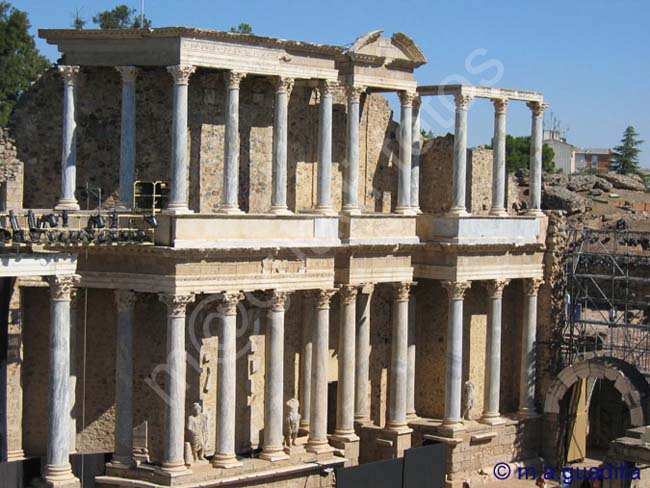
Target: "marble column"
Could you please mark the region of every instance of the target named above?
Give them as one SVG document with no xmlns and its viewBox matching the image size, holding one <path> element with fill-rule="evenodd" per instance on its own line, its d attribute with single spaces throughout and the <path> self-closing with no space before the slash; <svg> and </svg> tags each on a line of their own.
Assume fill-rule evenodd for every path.
<svg viewBox="0 0 650 488">
<path fill-rule="evenodd" d="M 494 149 L 493 153 L 492 198 L 492 203 L 490 215 L 497 216 L 507 216 L 505 205 L 506 163 L 506 112 L 508 101 L 507 99 L 492 99 L 495 110 L 495 115 L 493 145 Z"/>
<path fill-rule="evenodd" d="M 189 78 L 195 71 L 196 67 L 191 65 L 176 65 L 167 67 L 168 72 L 172 75 L 174 81 L 173 98 L 172 143 L 171 180 L 171 186 L 167 211 L 171 213 L 190 213 L 188 206 L 188 126 L 188 98 Z"/>
<path fill-rule="evenodd" d="M 343 285 L 339 290 L 341 311 L 339 331 L 338 352 L 338 377 L 336 422 L 335 435 L 337 441 L 346 442 L 359 441 L 354 429 L 355 389 L 355 340 L 357 287 L 349 285 Z"/>
<path fill-rule="evenodd" d="M 343 203 L 342 212 L 349 215 L 361 214 L 358 201 L 359 185 L 360 120 L 360 97 L 366 88 L 359 86 L 346 86 L 347 104 L 347 124 L 346 147 L 346 163 L 344 167 L 343 182 Z"/>
<path fill-rule="evenodd" d="M 402 282 L 395 284 L 395 294 L 393 310 L 391 349 L 390 392 L 390 400 L 387 425 L 387 430 L 403 431 L 407 426 L 406 418 L 407 390 L 408 332 L 408 312 L 409 292 L 411 283 Z"/>
<path fill-rule="evenodd" d="M 522 335 L 521 352 L 520 377 L 519 408 L 519 414 L 523 417 L 529 417 L 537 415 L 535 407 L 536 358 L 536 351 L 537 303 L 538 291 L 543 282 L 542 278 L 529 278 L 524 281 L 524 319 Z"/>
<path fill-rule="evenodd" d="M 239 188 L 239 159 L 240 147 L 239 124 L 239 103 L 240 85 L 241 81 L 247 74 L 234 71 L 228 71 L 226 75 L 227 95 L 224 146 L 224 165 L 222 202 L 219 208 L 219 212 L 230 214 L 237 214 L 241 213 L 238 200 Z"/>
<path fill-rule="evenodd" d="M 315 319 L 312 342 L 312 370 L 311 393 L 310 428 L 307 446 L 308 451 L 316 453 L 324 453 L 332 450 L 328 443 L 327 428 L 328 404 L 327 406 L 328 381 L 329 337 L 329 324 L 330 300 L 336 290 L 319 290 L 315 295 Z"/>
<path fill-rule="evenodd" d="M 264 439 L 263 450 L 259 458 L 274 462 L 289 458 L 283 448 L 283 434 L 284 418 L 283 413 L 284 403 L 283 399 L 284 391 L 284 331 L 285 305 L 289 292 L 274 290 L 267 295 L 269 307 L 267 315 L 267 327 L 265 337 L 265 384 L 264 407 Z"/>
<path fill-rule="evenodd" d="M 61 169 L 61 196 L 55 208 L 57 210 L 79 210 L 79 205 L 75 195 L 76 183 L 76 158 L 77 154 L 76 141 L 76 82 L 79 71 L 79 66 L 59 65 L 58 68 L 62 76 L 64 86 L 63 109 L 63 119 Z"/>
<path fill-rule="evenodd" d="M 184 455 L 185 401 L 186 381 L 186 361 L 185 338 L 186 311 L 188 304 L 194 301 L 194 295 L 159 294 L 160 300 L 166 304 L 168 309 L 167 332 L 167 370 L 168 374 L 166 387 L 167 399 L 165 407 L 165 423 L 163 429 L 163 447 L 162 470 L 171 473 L 185 470 Z"/>
<path fill-rule="evenodd" d="M 471 283 L 459 281 L 443 281 L 442 285 L 446 288 L 449 297 L 448 314 L 447 345 L 447 363 L 445 393 L 445 411 L 443 425 L 455 425 L 461 422 L 462 377 L 463 349 L 463 302 L 465 294 Z"/>
<path fill-rule="evenodd" d="M 220 320 L 217 378 L 217 427 L 215 449 L 212 465 L 219 468 L 229 468 L 241 466 L 235 454 L 236 406 L 236 374 L 237 306 L 244 296 L 240 291 L 232 293 L 223 293 L 219 298 L 218 312 Z"/>
<path fill-rule="evenodd" d="M 287 203 L 287 154 L 288 132 L 288 105 L 290 96 L 294 82 L 293 78 L 281 77 L 275 77 L 275 100 L 273 136 L 272 199 L 271 213 L 278 214 L 287 214 L 292 213 L 288 210 Z"/>
<path fill-rule="evenodd" d="M 472 97 L 466 95 L 458 94 L 455 97 L 456 110 L 455 121 L 454 154 L 453 161 L 453 175 L 452 206 L 450 210 L 450 214 L 455 215 L 467 215 L 466 204 L 466 182 L 467 160 L 467 117 L 468 107 Z"/>
<path fill-rule="evenodd" d="M 503 290 L 510 280 L 492 280 L 484 282 L 484 285 L 487 290 L 488 308 L 486 370 L 485 376 L 486 380 L 484 392 L 484 409 L 481 421 L 485 423 L 492 424 L 502 423 L 499 410 L 500 402 L 501 347 L 502 327 L 502 304 Z"/>
<path fill-rule="evenodd" d="M 534 216 L 543 215 L 541 208 L 542 176 L 543 171 L 542 162 L 543 136 L 543 114 L 548 105 L 537 102 L 530 102 L 526 105 L 531 109 L 532 119 L 530 156 L 529 179 L 529 208 L 527 213 Z"/>
<path fill-rule="evenodd" d="M 133 341 L 134 309 L 136 301 L 136 294 L 128 290 L 116 290 L 117 314 L 116 392 L 115 437 L 115 449 L 112 459 L 112 464 L 127 467 L 134 465 L 134 460 L 132 455 L 133 447 L 133 417 L 134 413 L 133 370 Z"/>
<path fill-rule="evenodd" d="M 413 419 L 417 417 L 415 406 L 415 376 L 416 354 L 416 297 L 412 290 L 409 298 L 408 309 L 408 323 L 407 346 L 407 373 L 406 390 L 406 415 L 407 419 Z"/>
<path fill-rule="evenodd" d="M 370 346 L 370 323 L 371 301 L 374 285 L 370 284 L 365 284 L 360 288 L 357 301 L 356 334 L 355 371 L 355 409 L 354 418 L 356 423 L 363 424 L 370 421 L 369 397 L 369 360 L 371 347 Z"/>
<path fill-rule="evenodd" d="M 76 282 L 76 275 L 59 275 L 48 277 L 51 298 L 50 315 L 49 360 L 48 413 L 48 431 L 46 464 L 44 470 L 43 477 L 49 486 L 79 486 L 79 481 L 74 477 L 69 460 L 70 443 L 69 398 L 70 350 L 70 307 L 72 290 Z"/>
<path fill-rule="evenodd" d="M 317 190 L 317 199 L 316 212 L 323 214 L 334 214 L 334 209 L 332 202 L 331 188 L 332 172 L 332 111 L 334 83 L 328 80 L 322 80 L 319 86 L 320 101 L 319 106 L 319 127 L 318 150 L 318 167 Z"/>
<path fill-rule="evenodd" d="M 413 214 L 415 213 L 411 206 L 411 178 L 412 156 L 412 116 L 413 100 L 417 94 L 405 91 L 400 91 L 399 95 L 401 107 L 399 131 L 399 152 L 398 175 L 398 189 L 396 213 L 407 214 Z"/>
<path fill-rule="evenodd" d="M 304 433 L 309 431 L 310 419 L 311 389 L 312 359 L 312 342 L 313 330 L 314 308 L 314 298 L 308 293 L 303 294 L 303 311 L 302 334 L 302 339 L 300 359 L 300 411 L 301 415 L 300 426 L 301 431 Z"/>
<path fill-rule="evenodd" d="M 420 171 L 420 157 L 422 141 L 420 122 L 420 114 L 421 98 L 417 95 L 413 101 L 412 128 L 412 149 L 411 172 L 411 179 L 410 202 L 413 211 L 417 214 L 421 214 L 419 199 Z"/>
<path fill-rule="evenodd" d="M 70 441 L 69 448 L 71 453 L 76 453 L 76 436 L 77 432 L 76 411 L 77 411 L 76 404 L 77 365 L 77 332 L 79 296 L 77 288 L 73 288 L 71 292 L 70 313 L 70 363 L 69 386 L 69 397 Z"/>
<path fill-rule="evenodd" d="M 120 66 L 115 69 L 121 74 L 122 84 L 120 150 L 119 191 L 119 206 L 130 210 L 133 206 L 136 154 L 136 86 L 137 68 L 133 66 Z"/>
</svg>

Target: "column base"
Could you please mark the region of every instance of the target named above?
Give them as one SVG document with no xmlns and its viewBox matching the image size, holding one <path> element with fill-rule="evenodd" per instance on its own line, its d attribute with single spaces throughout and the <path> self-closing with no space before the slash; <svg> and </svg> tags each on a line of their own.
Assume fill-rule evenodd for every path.
<svg viewBox="0 0 650 488">
<path fill-rule="evenodd" d="M 469 214 L 465 207 L 452 207 L 447 213 L 446 215 L 451 217 L 468 216 Z"/>
<path fill-rule="evenodd" d="M 545 215 L 544 212 L 540 209 L 529 209 L 526 211 L 526 215 L 531 216 L 539 217 Z"/>
<path fill-rule="evenodd" d="M 358 442 L 360 439 L 354 430 L 350 431 L 335 431 L 334 435 L 329 435 L 328 439 L 332 444 L 337 443 L 341 443 Z"/>
<path fill-rule="evenodd" d="M 341 213 L 345 215 L 361 215 L 361 211 L 359 207 L 355 205 L 353 206 L 350 205 L 346 205 L 342 207 Z"/>
<path fill-rule="evenodd" d="M 411 433 L 414 431 L 407 426 L 396 427 L 388 427 L 383 430 L 377 440 L 380 447 L 384 452 L 383 458 L 394 458 L 403 456 L 405 450 L 411 448 Z"/>
<path fill-rule="evenodd" d="M 113 208 L 119 212 L 128 212 L 132 211 L 132 207 L 130 206 L 133 204 L 122 202 L 118 202 Z"/>
<path fill-rule="evenodd" d="M 493 426 L 506 424 L 506 420 L 498 414 L 484 414 L 479 420 L 480 423 Z"/>
<path fill-rule="evenodd" d="M 395 208 L 395 212 L 396 214 L 409 215 L 417 215 L 417 213 L 413 207 L 409 206 L 399 206 Z"/>
<path fill-rule="evenodd" d="M 451 430 L 463 430 L 465 429 L 465 425 L 463 423 L 462 419 L 449 419 L 445 418 L 444 420 L 443 418 L 442 426 Z"/>
<path fill-rule="evenodd" d="M 229 469 L 239 467 L 243 465 L 237 458 L 235 454 L 215 454 L 212 460 L 212 466 L 216 468 Z"/>
<path fill-rule="evenodd" d="M 530 419 L 539 417 L 540 415 L 534 408 L 524 407 L 525 408 L 520 408 L 517 413 L 517 414 L 520 419 Z"/>
<path fill-rule="evenodd" d="M 318 205 L 313 211 L 318 214 L 323 215 L 336 215 L 336 212 L 333 206 L 329 205 Z"/>
<path fill-rule="evenodd" d="M 272 206 L 270 210 L 270 213 L 277 215 L 291 215 L 292 213 L 288 208 L 287 206 Z"/>
<path fill-rule="evenodd" d="M 179 215 L 191 214 L 195 213 L 191 210 L 185 205 L 174 205 L 172 204 L 167 207 L 163 212 L 164 214 L 171 215 Z"/>
<path fill-rule="evenodd" d="M 46 465 L 43 478 L 48 488 L 76 488 L 81 487 L 80 480 L 76 478 L 72 472 L 71 465 L 67 463 L 63 465 Z"/>
<path fill-rule="evenodd" d="M 217 213 L 221 214 L 232 215 L 240 215 L 245 213 L 236 205 L 227 204 L 223 204 L 218 207 L 217 212 Z"/>
<path fill-rule="evenodd" d="M 508 214 L 505 209 L 506 208 L 493 208 L 489 211 L 489 215 L 492 216 L 497 217 L 501 217 L 508 216 Z"/>
<path fill-rule="evenodd" d="M 75 199 L 61 199 L 54 208 L 54 210 L 60 210 L 79 211 L 80 207 L 78 203 Z"/>
<path fill-rule="evenodd" d="M 20 450 L 8 451 L 7 454 L 7 462 L 10 462 L 17 461 L 25 459 L 25 455 L 23 450 L 21 448 Z"/>
<path fill-rule="evenodd" d="M 340 436 L 336 434 L 329 436 L 330 441 L 333 447 L 344 451 L 346 460 L 345 465 L 346 467 L 358 465 L 360 446 L 360 439 L 356 434 L 352 433 L 353 434 L 347 434 Z"/>
<path fill-rule="evenodd" d="M 423 214 L 423 211 L 421 210 L 419 206 L 414 206 L 410 207 L 412 208 L 416 215 L 419 215 Z"/>
<path fill-rule="evenodd" d="M 327 440 L 319 440 L 315 441 L 308 441 L 306 447 L 306 451 L 312 453 L 319 455 L 334 452 L 334 447 L 330 446 Z"/>
<path fill-rule="evenodd" d="M 282 446 L 279 447 L 273 447 L 265 448 L 261 454 L 260 454 L 259 458 L 270 462 L 276 462 L 286 460 L 290 458 L 285 452 Z"/>
<path fill-rule="evenodd" d="M 120 469 L 130 469 L 136 465 L 135 460 L 131 457 L 126 457 L 118 456 L 114 455 L 109 463 L 107 463 L 110 467 Z"/>
<path fill-rule="evenodd" d="M 169 463 L 163 462 L 159 468 L 156 469 L 156 472 L 161 475 L 169 478 L 191 474 L 191 471 L 188 467 L 182 460 L 178 462 Z"/>
</svg>

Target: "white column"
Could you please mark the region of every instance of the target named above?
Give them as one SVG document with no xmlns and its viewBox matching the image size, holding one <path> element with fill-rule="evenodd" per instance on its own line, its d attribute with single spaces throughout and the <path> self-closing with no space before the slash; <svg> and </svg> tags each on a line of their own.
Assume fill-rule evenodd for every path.
<svg viewBox="0 0 650 488">
<path fill-rule="evenodd" d="M 420 157 L 422 140 L 420 124 L 420 114 L 421 98 L 417 96 L 413 99 L 412 130 L 412 149 L 411 172 L 411 183 L 410 200 L 411 206 L 415 212 L 418 214 L 422 213 L 420 208 L 419 201 L 420 169 Z"/>
<path fill-rule="evenodd" d="M 163 447 L 162 470 L 169 472 L 182 471 L 186 469 L 184 461 L 185 396 L 186 382 L 186 361 L 185 338 L 186 308 L 194 299 L 194 295 L 177 295 L 159 294 L 160 300 L 166 304 L 168 309 L 167 332 L 167 362 L 168 374 L 166 392 L 168 397 L 165 407 L 165 424 L 163 430 Z"/>
<path fill-rule="evenodd" d="M 172 75 L 174 81 L 173 100 L 172 143 L 171 178 L 171 187 L 167 211 L 171 213 L 189 213 L 188 202 L 188 149 L 187 145 L 188 133 L 188 89 L 189 79 L 197 67 L 189 65 L 176 65 L 167 67 L 168 72 Z"/>
<path fill-rule="evenodd" d="M 443 425 L 454 425 L 461 423 L 462 376 L 463 346 L 463 302 L 466 291 L 470 286 L 470 282 L 448 281 L 443 281 L 442 285 L 446 288 L 449 298 L 447 340 L 447 365 L 445 391 L 445 413 L 443 421 Z"/>
<path fill-rule="evenodd" d="M 413 100 L 416 95 L 415 93 L 400 90 L 399 95 L 401 106 L 399 133 L 399 152 L 398 175 L 398 191 L 396 213 L 407 214 L 415 214 L 411 206 L 411 183 L 412 149 L 412 114 Z"/>
<path fill-rule="evenodd" d="M 329 322 L 330 300 L 336 290 L 319 290 L 315 295 L 316 319 L 314 324 L 312 344 L 312 370 L 311 393 L 310 428 L 307 446 L 308 451 L 316 453 L 330 452 L 332 448 L 328 445 L 327 430 L 327 400 L 328 378 L 327 368 L 329 356 Z"/>
<path fill-rule="evenodd" d="M 287 158 L 288 126 L 288 104 L 294 81 L 292 78 L 282 77 L 275 77 L 275 109 L 273 133 L 273 156 L 272 179 L 273 180 L 271 213 L 278 214 L 287 214 L 292 213 L 288 210 L 287 203 Z"/>
<path fill-rule="evenodd" d="M 334 211 L 331 200 L 332 158 L 332 108 L 334 83 L 327 80 L 322 80 L 319 86 L 320 101 L 319 106 L 319 128 L 318 151 L 318 168 L 317 191 L 317 199 L 316 212 L 323 214 L 332 214 Z"/>
<path fill-rule="evenodd" d="M 495 115 L 493 145 L 493 170 L 492 193 L 492 203 L 490 215 L 497 216 L 503 216 L 508 215 L 505 208 L 506 158 L 506 112 L 508 101 L 507 99 L 492 99 L 495 110 Z"/>
<path fill-rule="evenodd" d="M 301 414 L 300 427 L 303 432 L 308 432 L 310 423 L 311 385 L 312 363 L 312 342 L 313 330 L 314 308 L 314 298 L 308 293 L 303 294 L 302 342 L 300 360 L 300 412 Z"/>
<path fill-rule="evenodd" d="M 76 157 L 77 153 L 76 142 L 76 81 L 80 66 L 61 65 L 58 68 L 63 78 L 64 86 L 63 111 L 62 151 L 61 162 L 61 197 L 55 208 L 57 210 L 79 210 L 79 205 L 75 196 L 76 180 Z"/>
<path fill-rule="evenodd" d="M 521 353 L 520 376 L 519 414 L 524 417 L 536 416 L 535 401 L 536 361 L 536 349 L 537 303 L 538 290 L 544 281 L 539 278 L 529 278 L 524 281 L 524 320 L 522 334 Z"/>
<path fill-rule="evenodd" d="M 526 105 L 531 109 L 532 117 L 530 156 L 529 181 L 529 208 L 527 213 L 531 215 L 543 215 L 541 208 L 542 175 L 543 171 L 542 163 L 543 135 L 543 114 L 548 105 L 537 102 L 530 102 Z"/>
<path fill-rule="evenodd" d="M 347 126 L 346 149 L 346 163 L 344 167 L 343 182 L 343 205 L 342 212 L 346 214 L 360 214 L 358 198 L 359 186 L 359 162 L 360 140 L 360 97 L 366 88 L 359 86 L 346 86 L 347 102 Z"/>
<path fill-rule="evenodd" d="M 73 475 L 69 461 L 70 423 L 68 410 L 69 406 L 70 340 L 70 311 L 71 293 L 76 281 L 76 275 L 61 275 L 48 277 L 51 297 L 49 349 L 48 420 L 48 433 L 47 454 L 43 477 L 50 487 L 60 484 L 67 486 L 79 486 L 79 481 Z"/>
<path fill-rule="evenodd" d="M 501 423 L 499 407 L 500 403 L 501 346 L 502 326 L 502 304 L 503 290 L 510 280 L 491 280 L 483 283 L 487 289 L 488 307 L 488 323 L 486 365 L 486 383 L 484 393 L 484 409 L 481 421 L 490 424 Z"/>
<path fill-rule="evenodd" d="M 346 442 L 359 441 L 354 429 L 355 387 L 355 340 L 357 287 L 349 285 L 343 285 L 340 289 L 340 297 L 341 311 L 339 331 L 338 354 L 338 378 L 336 424 L 335 433 L 337 440 Z"/>
<path fill-rule="evenodd" d="M 355 422 L 363 424 L 370 421 L 369 398 L 369 370 L 370 342 L 370 322 L 371 300 L 374 287 L 371 283 L 362 286 L 358 294 L 356 326 L 355 381 Z"/>
<path fill-rule="evenodd" d="M 133 66 L 120 66 L 115 68 L 121 74 L 122 84 L 121 118 L 119 188 L 120 206 L 126 209 L 133 208 L 133 196 L 135 176 L 136 148 L 136 86 L 137 68 Z"/>
<path fill-rule="evenodd" d="M 285 303 L 289 294 L 285 291 L 274 290 L 268 294 L 269 307 L 267 314 L 267 327 L 265 337 L 265 379 L 264 414 L 264 439 L 263 450 L 259 458 L 274 462 L 289 458 L 283 449 L 283 434 L 284 418 L 283 414 L 284 402 L 284 333 Z"/>
<path fill-rule="evenodd" d="M 407 378 L 408 324 L 408 310 L 409 292 L 411 283 L 404 282 L 395 284 L 395 292 L 392 327 L 391 348 L 390 393 L 390 401 L 387 426 L 388 430 L 400 431 L 407 428 L 406 415 Z"/>
<path fill-rule="evenodd" d="M 450 214 L 455 215 L 467 215 L 466 206 L 466 182 L 467 160 L 467 117 L 468 107 L 471 100 L 470 96 L 459 94 L 455 96 L 456 111 L 455 122 L 454 152 L 453 167 L 453 185 L 452 206 L 450 210 Z"/>
<path fill-rule="evenodd" d="M 241 213 L 238 202 L 239 186 L 239 157 L 240 147 L 239 124 L 239 103 L 240 85 L 241 81 L 247 74 L 234 71 L 228 71 L 226 75 L 227 92 L 224 151 L 223 196 L 219 211 L 223 213 L 234 214 Z"/>
<path fill-rule="evenodd" d="M 236 408 L 236 372 L 237 306 L 244 296 L 241 292 L 224 293 L 220 296 L 218 310 L 220 321 L 218 358 L 217 377 L 217 427 L 215 449 L 212 465 L 219 468 L 229 468 L 241 466 L 235 454 Z"/>
<path fill-rule="evenodd" d="M 132 454 L 133 446 L 133 411 L 134 407 L 133 400 L 133 334 L 134 308 L 136 301 L 136 293 L 126 290 L 116 290 L 117 316 L 116 381 L 115 449 L 112 459 L 112 464 L 129 467 L 135 463 Z"/>
<path fill-rule="evenodd" d="M 416 297 L 414 292 L 412 291 L 409 298 L 408 309 L 407 361 L 407 377 L 406 386 L 407 390 L 406 397 L 406 413 L 407 419 L 413 419 L 417 417 L 415 406 L 415 376 L 416 354 Z"/>
<path fill-rule="evenodd" d="M 70 365 L 69 388 L 69 406 L 70 428 L 70 443 L 69 448 L 71 453 L 76 453 L 76 431 L 77 427 L 76 422 L 76 397 L 77 371 L 77 321 L 78 315 L 77 311 L 78 307 L 78 288 L 73 288 L 71 293 L 70 314 Z"/>
</svg>

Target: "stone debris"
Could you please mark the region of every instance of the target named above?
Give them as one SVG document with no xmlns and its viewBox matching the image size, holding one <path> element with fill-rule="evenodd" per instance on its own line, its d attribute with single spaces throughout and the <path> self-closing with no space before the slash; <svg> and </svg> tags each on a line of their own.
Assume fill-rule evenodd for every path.
<svg viewBox="0 0 650 488">
<path fill-rule="evenodd" d="M 592 208 L 591 207 L 589 200 L 566 188 L 558 186 L 546 186 L 543 191 L 542 198 L 542 206 L 548 209 L 561 210 L 565 211 L 569 215 L 580 213 L 584 213 Z"/>
<path fill-rule="evenodd" d="M 600 176 L 612 184 L 614 188 L 621 189 L 636 191 L 646 191 L 646 188 L 642 178 L 637 175 L 623 175 L 615 173 L 607 173 Z"/>
</svg>

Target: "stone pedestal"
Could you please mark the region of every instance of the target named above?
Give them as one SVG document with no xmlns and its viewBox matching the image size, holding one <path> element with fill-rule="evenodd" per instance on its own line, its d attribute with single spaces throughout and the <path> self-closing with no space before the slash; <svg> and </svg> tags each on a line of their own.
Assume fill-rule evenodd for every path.
<svg viewBox="0 0 650 488">
<path fill-rule="evenodd" d="M 382 454 L 382 459 L 396 458 L 404 456 L 404 451 L 410 448 L 412 443 L 412 429 L 406 427 L 394 430 L 392 429 L 384 429 L 377 440 L 378 446 Z"/>
</svg>

